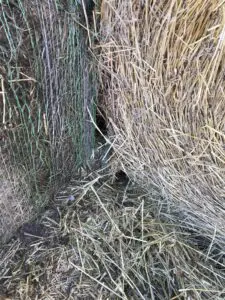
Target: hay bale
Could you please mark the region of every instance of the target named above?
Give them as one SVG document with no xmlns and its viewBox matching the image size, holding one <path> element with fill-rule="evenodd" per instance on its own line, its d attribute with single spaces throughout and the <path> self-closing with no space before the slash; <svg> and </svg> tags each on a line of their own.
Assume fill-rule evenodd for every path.
<svg viewBox="0 0 225 300">
<path fill-rule="evenodd" d="M 100 57 L 100 68 L 106 92 L 104 103 L 115 138 L 114 142 L 115 150 L 123 167 L 129 175 L 147 189 L 153 185 L 160 188 L 165 198 L 183 208 L 192 221 L 199 227 L 203 226 L 207 231 L 225 234 L 224 214 L 225 210 L 225 170 L 224 166 L 225 158 L 225 121 L 224 76 L 225 42 L 224 35 L 225 31 L 224 4 L 212 0 L 184 1 L 113 1 L 103 1 L 102 6 L 101 42 L 102 50 Z"/>
<path fill-rule="evenodd" d="M 85 30 L 78 24 L 79 12 L 77 6 L 69 7 L 64 1 L 46 0 L 40 4 L 36 1 L 2 1 L 0 9 L 0 104 L 0 117 L 2 121 L 0 131 L 1 155 L 5 158 L 3 175 L 7 177 L 8 170 L 22 170 L 26 177 L 25 190 L 29 184 L 30 201 L 36 210 L 41 209 L 70 177 L 77 173 L 78 167 L 83 164 L 90 157 L 94 141 L 94 130 L 92 126 L 90 114 L 94 113 L 95 109 L 94 104 L 97 93 L 97 82 L 94 70 L 95 66 L 90 64 L 90 56 L 88 50 L 88 43 Z M 6 215 L 2 205 L 0 212 L 0 217 Z M 2 202 L 8 202 L 6 197 Z M 16 190 L 11 192 L 15 194 Z"/>
</svg>

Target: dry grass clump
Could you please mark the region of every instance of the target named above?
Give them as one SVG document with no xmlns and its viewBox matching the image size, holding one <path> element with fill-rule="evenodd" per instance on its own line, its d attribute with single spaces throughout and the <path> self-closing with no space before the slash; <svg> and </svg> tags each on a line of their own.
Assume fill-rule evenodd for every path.
<svg viewBox="0 0 225 300">
<path fill-rule="evenodd" d="M 131 183 L 121 187 L 116 180 L 113 184 L 98 175 L 92 175 L 82 181 L 74 180 L 65 192 L 60 195 L 56 201 L 58 208 L 48 210 L 45 215 L 33 222 L 25 224 L 20 230 L 14 240 L 2 249 L 0 264 L 0 276 L 1 290 L 12 299 L 160 299 L 224 299 L 225 293 L 224 287 L 225 273 L 224 256 L 222 252 L 216 254 L 221 256 L 220 260 L 213 258 L 212 244 L 208 237 L 198 237 L 177 219 L 176 224 L 172 221 L 172 217 L 176 218 L 177 209 L 167 203 L 159 201 L 159 194 L 154 190 L 147 194 Z M 66 204 L 65 195 L 72 194 L 75 198 L 74 202 L 70 201 Z M 166 214 L 169 209 L 171 213 L 170 217 Z"/>
<path fill-rule="evenodd" d="M 224 75 L 225 57 L 224 53 L 225 41 L 225 6 L 224 1 L 205 0 L 175 1 L 140 1 L 104 0 L 102 4 L 101 45 L 102 49 L 99 66 L 106 92 L 104 103 L 114 135 L 114 146 L 122 166 L 128 174 L 143 186 L 147 188 L 151 185 L 158 186 L 166 197 L 178 205 L 182 205 L 185 210 L 196 216 L 199 223 L 203 222 L 206 231 L 215 227 L 215 231 L 225 233 L 224 213 L 225 209 L 224 201 L 225 171 L 224 165 L 225 159 L 225 96 Z"/>
</svg>

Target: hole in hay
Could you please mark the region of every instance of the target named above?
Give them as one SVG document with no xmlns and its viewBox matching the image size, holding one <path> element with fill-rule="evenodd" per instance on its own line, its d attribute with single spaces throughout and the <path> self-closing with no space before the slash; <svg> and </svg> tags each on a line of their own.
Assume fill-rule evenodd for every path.
<svg viewBox="0 0 225 300">
<path fill-rule="evenodd" d="M 101 132 L 103 135 L 107 135 L 107 125 L 105 113 L 104 114 L 103 110 L 98 107 L 97 106 L 96 115 L 96 124 L 98 128 Z M 96 136 L 99 136 L 100 134 L 98 130 L 96 128 Z"/>
<path fill-rule="evenodd" d="M 115 177 L 116 177 L 115 181 L 116 183 L 120 183 L 126 185 L 127 185 L 129 181 L 129 177 L 127 175 L 123 170 L 120 170 L 116 172 Z"/>
<path fill-rule="evenodd" d="M 84 2 L 86 11 L 88 16 L 92 16 L 92 11 L 94 10 L 95 6 L 95 2 L 92 0 L 85 0 Z"/>
<path fill-rule="evenodd" d="M 85 12 L 89 21 L 92 19 L 92 13 L 95 7 L 95 2 L 92 0 L 78 0 L 78 2 L 80 5 L 82 10 L 85 9 Z"/>
</svg>

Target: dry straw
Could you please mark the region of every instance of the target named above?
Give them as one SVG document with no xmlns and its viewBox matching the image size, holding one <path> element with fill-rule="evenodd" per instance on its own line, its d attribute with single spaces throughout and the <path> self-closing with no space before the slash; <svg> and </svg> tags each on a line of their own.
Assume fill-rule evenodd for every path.
<svg viewBox="0 0 225 300">
<path fill-rule="evenodd" d="M 205 1 L 155 1 L 111 0 L 102 2 L 101 45 L 101 53 L 99 59 L 99 71 L 105 94 L 103 104 L 110 122 L 114 149 L 117 157 L 114 161 L 121 166 L 136 183 L 128 179 L 120 186 L 120 179 L 113 178 L 111 169 L 95 170 L 87 176 L 82 173 L 82 178 L 72 180 L 66 190 L 61 192 L 46 213 L 31 222 L 23 225 L 12 240 L 0 250 L 0 296 L 11 299 L 92 299 L 193 300 L 212 299 L 221 300 L 225 298 L 225 260 L 223 235 L 224 157 L 223 125 L 224 113 L 223 88 L 223 2 Z"/>
<path fill-rule="evenodd" d="M 212 256 L 213 250 L 207 255 L 208 240 L 201 235 L 200 239 L 195 233 L 190 234 L 190 228 L 181 225 L 181 221 L 170 218 L 178 210 L 173 206 L 158 201 L 159 195 L 155 192 L 147 193 L 131 183 L 126 186 L 120 186 L 117 182 L 111 183 L 105 179 L 103 185 L 101 176 L 94 173 L 81 180 L 73 180 L 68 187 L 58 198 L 58 207 L 47 211 L 41 218 L 22 227 L 14 240 L 4 247 L 0 253 L 0 282 L 2 290 L 11 299 L 54 299 L 58 300 L 67 299 L 124 299 L 181 300 L 224 299 L 225 292 L 224 287 L 225 278 L 223 260 Z M 65 206 L 64 193 L 73 193 L 74 201 Z M 171 214 L 167 215 L 170 208 Z"/>
<path fill-rule="evenodd" d="M 160 188 L 165 198 L 191 213 L 197 226 L 202 226 L 212 232 L 225 233 L 224 213 L 225 208 L 225 110 L 224 68 L 225 26 L 225 6 L 224 1 L 205 0 L 171 1 L 123 1 L 103 1 L 102 6 L 101 42 L 102 50 L 100 57 L 100 68 L 106 92 L 104 104 L 107 108 L 107 112 L 114 135 L 114 143 L 120 162 L 129 175 L 147 189 L 153 185 Z"/>
</svg>

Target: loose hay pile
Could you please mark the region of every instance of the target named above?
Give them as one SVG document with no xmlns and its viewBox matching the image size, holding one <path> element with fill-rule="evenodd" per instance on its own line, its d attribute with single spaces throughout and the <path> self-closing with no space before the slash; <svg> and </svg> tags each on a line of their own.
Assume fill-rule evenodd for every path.
<svg viewBox="0 0 225 300">
<path fill-rule="evenodd" d="M 224 1 L 207 0 L 169 1 L 132 1 L 105 0 L 102 4 L 101 44 L 102 48 L 100 69 L 106 92 L 104 105 L 107 107 L 106 112 L 110 120 L 110 126 L 114 135 L 114 147 L 124 170 L 136 181 L 142 186 L 148 189 L 153 185 L 161 189 L 164 197 L 182 207 L 187 212 L 191 222 L 200 227 L 204 227 L 207 232 L 214 233 L 216 239 L 218 234 L 225 235 L 225 98 L 224 74 L 225 70 L 225 6 Z"/>
<path fill-rule="evenodd" d="M 43 217 L 29 224 L 25 224 L 12 242 L 5 246 L 1 254 L 0 273 L 2 291 L 11 299 L 98 299 L 196 299 L 224 299 L 225 295 L 224 283 L 225 277 L 225 270 L 223 264 L 209 255 L 207 248 L 201 251 L 197 244 L 198 238 L 177 220 L 175 223 L 167 213 L 169 209 L 174 215 L 176 208 L 159 202 L 159 196 L 156 192 L 148 194 L 130 182 L 125 186 L 120 186 L 118 182 L 111 183 L 107 180 L 103 185 L 97 174 L 93 174 L 86 178 L 72 181 L 68 189 L 70 193 L 72 188 L 76 201 L 71 202 L 66 206 L 59 197 L 58 202 L 58 208 L 48 210 Z"/>
</svg>

